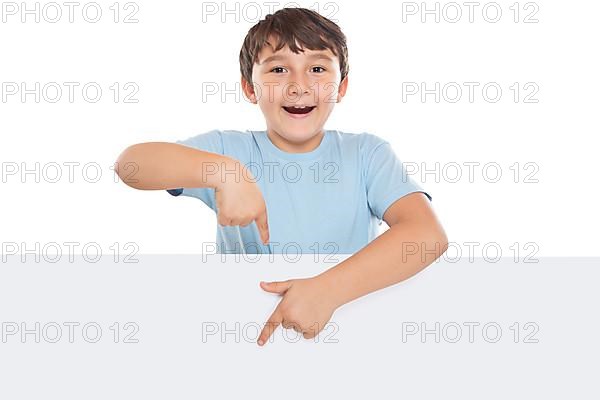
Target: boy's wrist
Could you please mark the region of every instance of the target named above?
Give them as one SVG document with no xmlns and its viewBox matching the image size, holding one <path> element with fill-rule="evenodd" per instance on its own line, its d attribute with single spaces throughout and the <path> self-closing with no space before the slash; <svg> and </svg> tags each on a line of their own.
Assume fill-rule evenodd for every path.
<svg viewBox="0 0 600 400">
<path fill-rule="evenodd" d="M 199 179 L 202 184 L 201 186 L 209 187 L 220 191 L 228 179 L 238 182 L 241 177 L 243 167 L 239 161 L 233 158 L 219 154 L 213 154 L 207 159 L 203 159 L 198 169 L 199 173 Z"/>
<path fill-rule="evenodd" d="M 335 308 L 338 308 L 346 303 L 346 295 L 344 292 L 344 286 L 339 280 L 337 275 L 338 271 L 334 269 L 335 267 L 316 275 L 315 278 L 321 282 L 326 291 L 327 295 L 331 301 Z"/>
</svg>

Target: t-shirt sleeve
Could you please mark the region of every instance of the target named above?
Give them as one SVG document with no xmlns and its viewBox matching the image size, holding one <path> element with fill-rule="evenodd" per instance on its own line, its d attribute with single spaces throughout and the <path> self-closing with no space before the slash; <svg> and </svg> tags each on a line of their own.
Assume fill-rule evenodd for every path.
<svg viewBox="0 0 600 400">
<path fill-rule="evenodd" d="M 217 130 L 213 130 L 208 132 L 191 137 L 184 140 L 177 140 L 175 143 L 205 151 L 219 154 L 223 154 L 224 152 L 223 140 L 221 131 Z M 180 196 L 180 195 L 197 198 L 201 200 L 212 209 L 215 210 L 215 196 L 213 188 L 173 188 L 166 191 L 173 196 Z"/>
<path fill-rule="evenodd" d="M 367 160 L 366 180 L 367 200 L 372 213 L 381 221 L 385 212 L 395 201 L 408 194 L 416 192 L 423 192 L 431 202 L 433 197 L 428 193 L 408 175 L 403 164 L 396 155 L 389 142 L 381 140 L 376 144 Z"/>
</svg>

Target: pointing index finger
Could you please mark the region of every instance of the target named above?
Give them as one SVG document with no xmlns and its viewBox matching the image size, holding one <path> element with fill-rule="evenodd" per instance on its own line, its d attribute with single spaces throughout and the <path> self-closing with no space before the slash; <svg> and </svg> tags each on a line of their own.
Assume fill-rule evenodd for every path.
<svg viewBox="0 0 600 400">
<path fill-rule="evenodd" d="M 256 219 L 256 225 L 259 231 L 261 238 L 264 244 L 267 244 L 269 240 L 269 235 L 268 222 L 266 210 L 260 214 Z"/>
<path fill-rule="evenodd" d="M 282 317 L 280 316 L 278 308 L 277 308 L 266 323 L 264 328 L 262 330 L 257 343 L 261 346 L 265 344 L 275 330 L 282 322 Z"/>
</svg>

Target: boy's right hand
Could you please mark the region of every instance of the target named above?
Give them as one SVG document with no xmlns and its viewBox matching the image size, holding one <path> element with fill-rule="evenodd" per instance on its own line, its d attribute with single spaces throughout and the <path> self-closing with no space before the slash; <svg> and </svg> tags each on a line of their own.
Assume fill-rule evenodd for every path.
<svg viewBox="0 0 600 400">
<path fill-rule="evenodd" d="M 265 245 L 269 242 L 269 235 L 266 204 L 259 187 L 250 171 L 245 166 L 239 165 L 241 176 L 237 176 L 231 173 L 225 174 L 225 179 L 220 179 L 215 189 L 215 196 L 217 211 L 217 223 L 223 226 L 246 226 L 255 221 L 262 240 Z M 236 159 L 231 163 L 239 163 Z M 227 170 L 232 170 L 228 166 Z"/>
</svg>

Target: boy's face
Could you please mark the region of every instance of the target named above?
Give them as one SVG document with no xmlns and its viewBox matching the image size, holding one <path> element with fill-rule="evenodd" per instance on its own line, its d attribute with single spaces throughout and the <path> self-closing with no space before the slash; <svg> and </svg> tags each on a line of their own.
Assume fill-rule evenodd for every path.
<svg viewBox="0 0 600 400">
<path fill-rule="evenodd" d="M 242 85 L 246 95 L 253 103 L 258 103 L 265 117 L 268 129 L 289 142 L 300 144 L 319 134 L 335 105 L 344 96 L 347 85 L 347 77 L 340 83 L 341 74 L 338 58 L 329 50 L 308 50 L 295 54 L 286 45 L 279 51 L 273 53 L 273 48 L 267 45 L 262 49 L 254 66 L 252 76 L 254 86 L 252 87 L 242 78 Z M 268 42 L 274 45 L 276 40 L 272 37 Z M 303 110 L 297 106 L 307 106 Z"/>
</svg>

